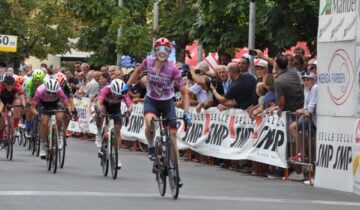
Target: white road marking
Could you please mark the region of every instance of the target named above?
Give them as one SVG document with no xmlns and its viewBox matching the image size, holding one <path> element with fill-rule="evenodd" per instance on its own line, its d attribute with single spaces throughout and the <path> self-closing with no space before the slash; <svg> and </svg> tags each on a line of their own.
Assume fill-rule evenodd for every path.
<svg viewBox="0 0 360 210">
<path fill-rule="evenodd" d="M 242 197 L 220 196 L 216 196 L 194 195 L 183 195 L 179 195 L 180 199 L 199 200 L 229 201 L 244 202 L 251 202 L 274 203 L 280 203 L 303 204 L 331 205 L 344 206 L 360 206 L 360 202 L 331 201 L 325 200 L 310 200 L 290 199 L 272 198 L 250 197 Z M 86 197 L 90 196 L 103 197 L 113 197 L 144 198 L 148 198 L 159 197 L 158 194 L 132 193 L 103 192 L 93 192 L 59 191 L 0 191 L 0 196 L 82 196 Z"/>
</svg>

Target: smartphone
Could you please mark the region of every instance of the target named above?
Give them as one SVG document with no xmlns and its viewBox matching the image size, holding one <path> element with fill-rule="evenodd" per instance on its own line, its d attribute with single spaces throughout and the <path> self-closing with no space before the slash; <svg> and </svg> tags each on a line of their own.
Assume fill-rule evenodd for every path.
<svg viewBox="0 0 360 210">
<path fill-rule="evenodd" d="M 254 50 L 250 49 L 249 51 L 249 55 L 254 56 L 258 55 L 256 54 L 258 53 Z"/>
</svg>

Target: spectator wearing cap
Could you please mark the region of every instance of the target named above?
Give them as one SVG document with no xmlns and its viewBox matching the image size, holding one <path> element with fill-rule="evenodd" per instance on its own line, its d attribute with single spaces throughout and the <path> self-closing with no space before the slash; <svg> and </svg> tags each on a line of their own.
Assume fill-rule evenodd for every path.
<svg viewBox="0 0 360 210">
<path fill-rule="evenodd" d="M 263 81 L 263 77 L 267 74 L 268 68 L 268 62 L 262 59 L 257 59 L 254 61 L 255 73 L 256 77 L 258 82 L 262 82 Z"/>
<path fill-rule="evenodd" d="M 193 85 L 189 88 L 189 92 L 195 95 L 197 99 L 198 103 L 196 109 L 197 112 L 200 112 L 201 110 L 209 100 L 208 96 L 207 91 L 206 83 L 209 78 L 205 73 L 209 71 L 209 67 L 206 62 L 201 62 L 197 64 L 195 68 L 190 67 L 191 80 L 193 81 Z"/>
<path fill-rule="evenodd" d="M 317 61 L 314 57 L 313 59 L 309 60 L 307 67 L 308 72 L 313 72 L 316 76 L 317 72 Z"/>
<path fill-rule="evenodd" d="M 305 147 L 304 150 L 302 148 L 303 144 L 301 141 L 302 139 L 300 133 L 296 133 L 296 129 L 300 132 L 308 132 L 310 127 L 313 134 L 316 128 L 316 115 L 317 97 L 317 93 L 316 74 L 312 72 L 307 72 L 302 75 L 302 79 L 304 80 L 304 94 L 305 98 L 303 107 L 295 111 L 295 115 L 297 116 L 297 121 L 292 123 L 289 128 L 290 133 L 291 135 L 291 139 L 297 139 L 297 143 L 298 145 L 299 151 L 297 151 L 295 146 L 292 147 L 292 154 L 298 154 L 288 159 L 293 160 L 304 161 L 304 156 L 303 151 L 307 154 L 309 154 L 309 146 L 306 141 L 304 143 Z M 292 173 L 290 178 L 297 180 L 303 180 L 304 178 L 302 171 L 300 166 Z M 311 141 L 311 147 L 312 149 L 311 154 L 315 155 L 315 141 Z M 315 160 L 315 156 L 313 156 L 311 160 Z M 299 137 L 295 138 L 296 134 Z"/>
<path fill-rule="evenodd" d="M 227 108 L 239 108 L 245 110 L 253 103 L 253 95 L 255 91 L 256 84 L 256 80 L 253 76 L 249 74 L 245 74 L 241 73 L 240 66 L 235 63 L 229 63 L 227 68 L 228 70 L 229 76 L 232 81 L 230 86 L 229 86 L 228 90 L 224 96 L 221 96 L 217 91 L 213 85 L 210 86 L 214 96 L 219 102 L 222 105 Z"/>
</svg>

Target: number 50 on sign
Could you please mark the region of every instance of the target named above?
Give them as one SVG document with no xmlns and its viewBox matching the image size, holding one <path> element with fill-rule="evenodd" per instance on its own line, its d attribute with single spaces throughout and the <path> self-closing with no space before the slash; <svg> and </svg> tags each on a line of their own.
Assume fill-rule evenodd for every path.
<svg viewBox="0 0 360 210">
<path fill-rule="evenodd" d="M 5 35 L 1 35 L 0 33 L 0 52 L 16 52 L 17 50 L 17 36 Z"/>
</svg>

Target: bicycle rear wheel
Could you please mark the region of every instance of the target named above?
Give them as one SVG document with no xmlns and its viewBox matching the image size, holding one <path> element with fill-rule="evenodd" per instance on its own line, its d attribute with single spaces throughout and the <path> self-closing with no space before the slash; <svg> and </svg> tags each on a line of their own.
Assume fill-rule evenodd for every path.
<svg viewBox="0 0 360 210">
<path fill-rule="evenodd" d="M 177 153 L 175 147 L 176 146 L 172 143 L 171 139 L 168 139 L 168 155 L 167 153 L 168 161 L 167 167 L 168 173 L 169 185 L 171 192 L 173 198 L 176 199 L 178 198 L 179 190 L 179 175 L 178 160 Z"/>
<path fill-rule="evenodd" d="M 108 142 L 108 141 L 104 139 L 103 139 L 102 143 L 102 147 L 101 148 L 102 154 L 100 158 L 101 162 L 102 170 L 104 176 L 107 176 L 108 175 L 109 163 L 109 159 L 107 158 L 108 154 L 108 144 L 107 146 Z M 104 132 L 100 132 L 103 134 L 104 134 Z"/>
<path fill-rule="evenodd" d="M 164 161 L 165 160 L 163 155 L 162 146 L 162 138 L 160 137 L 156 137 L 155 142 L 156 159 L 154 163 L 155 164 L 154 168 L 156 175 L 156 180 L 158 185 L 158 189 L 161 196 L 164 196 L 166 191 L 166 167 Z"/>
<path fill-rule="evenodd" d="M 118 163 L 118 153 L 117 142 L 115 138 L 115 136 L 114 129 L 111 129 L 110 139 L 109 143 L 110 141 L 110 162 L 112 178 L 114 179 L 118 178 L 117 177 L 118 168 L 117 170 Z"/>
</svg>

